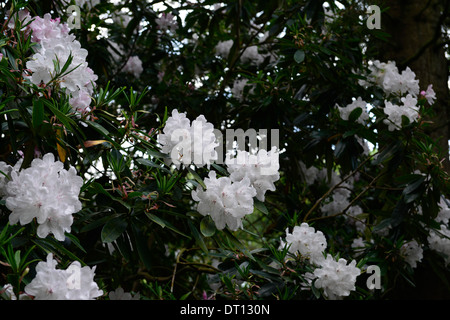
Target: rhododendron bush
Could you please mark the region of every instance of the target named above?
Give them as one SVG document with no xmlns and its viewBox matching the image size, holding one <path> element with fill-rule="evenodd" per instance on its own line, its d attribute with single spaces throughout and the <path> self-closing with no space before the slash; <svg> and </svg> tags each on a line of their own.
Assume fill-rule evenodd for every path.
<svg viewBox="0 0 450 320">
<path fill-rule="evenodd" d="M 385 39 L 385 32 L 365 26 L 366 7 L 358 1 L 343 1 L 339 7 L 332 1 L 72 1 L 12 1 L 1 4 L 0 65 L 0 295 L 1 299 L 243 299 L 380 299 L 401 297 L 404 290 L 412 290 L 424 273 L 434 273 L 443 286 L 448 285 L 450 196 L 448 178 L 435 142 L 426 133 L 437 97 L 432 83 L 422 83 L 410 67 L 402 68 L 393 61 L 380 61 L 369 43 Z M 372 287 L 370 265 L 379 268 L 379 286 Z M 80 10 L 74 17 L 68 13 L 69 4 Z"/>
</svg>

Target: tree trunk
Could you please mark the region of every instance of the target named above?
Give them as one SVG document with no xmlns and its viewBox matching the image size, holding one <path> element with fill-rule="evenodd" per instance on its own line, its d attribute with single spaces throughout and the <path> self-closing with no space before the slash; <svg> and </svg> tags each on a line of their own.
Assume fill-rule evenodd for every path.
<svg viewBox="0 0 450 320">
<path fill-rule="evenodd" d="M 437 99 L 433 107 L 436 115 L 430 119 L 433 123 L 427 133 L 438 144 L 440 159 L 444 159 L 443 165 L 446 172 L 450 173 L 449 149 L 448 142 L 450 138 L 449 129 L 449 121 L 450 111 L 448 111 L 449 100 L 448 75 L 449 70 L 444 48 L 441 27 L 449 9 L 449 0 L 380 0 L 372 2 L 377 2 L 381 9 L 388 8 L 381 16 L 381 29 L 392 36 L 387 43 L 378 43 L 380 55 L 379 59 L 383 61 L 391 60 L 396 62 L 400 72 L 409 66 L 416 74 L 421 90 L 426 90 L 429 84 L 433 84 L 433 88 L 436 93 Z"/>
</svg>

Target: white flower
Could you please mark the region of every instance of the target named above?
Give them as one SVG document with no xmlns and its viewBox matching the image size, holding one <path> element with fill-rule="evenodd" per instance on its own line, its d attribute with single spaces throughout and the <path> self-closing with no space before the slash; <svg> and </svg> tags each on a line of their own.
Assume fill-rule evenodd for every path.
<svg viewBox="0 0 450 320">
<path fill-rule="evenodd" d="M 447 203 L 445 199 L 441 198 L 440 201 L 439 205 L 440 209 L 436 218 L 435 217 L 435 221 L 443 223 L 446 225 L 447 225 L 450 219 L 450 208 Z"/>
<path fill-rule="evenodd" d="M 112 300 L 139 300 L 140 298 L 140 294 L 138 293 L 133 296 L 132 295 L 131 293 L 125 292 L 123 288 L 119 287 L 114 291 L 109 292 L 109 299 Z"/>
<path fill-rule="evenodd" d="M 162 134 L 158 134 L 158 141 L 161 146 L 161 152 L 171 155 L 171 161 L 179 168 L 181 164 L 188 165 L 194 163 L 198 168 L 207 165 L 208 169 L 212 161 L 217 160 L 218 156 L 215 149 L 218 145 L 214 131 L 213 125 L 207 121 L 203 115 L 198 116 L 191 124 L 190 120 L 186 117 L 186 113 L 179 113 L 175 108 L 171 116 L 167 120 Z"/>
<path fill-rule="evenodd" d="M 66 24 L 61 24 L 59 18 L 52 20 L 50 14 L 45 14 L 44 18 L 34 17 L 32 23 L 28 26 L 32 31 L 32 41 L 38 43 L 36 52 L 26 64 L 27 69 L 32 72 L 31 76 L 26 76 L 32 83 L 38 86 L 43 85 L 50 85 L 50 81 L 55 79 L 59 72 L 59 78 L 53 84 L 65 89 L 70 98 L 69 101 L 76 111 L 83 113 L 90 111 L 89 106 L 91 101 L 90 96 L 93 92 L 93 87 L 98 77 L 94 73 L 88 66 L 86 60 L 88 53 L 75 38 L 75 36 L 69 33 L 70 30 Z M 61 70 L 71 56 L 72 60 L 64 74 L 61 74 Z M 55 69 L 55 62 L 59 63 L 59 70 Z"/>
<path fill-rule="evenodd" d="M 427 239 L 430 249 L 431 249 L 443 255 L 446 265 L 450 264 L 450 230 L 445 226 L 441 224 L 440 230 L 436 231 L 432 228 Z"/>
<path fill-rule="evenodd" d="M 422 245 L 420 245 L 414 240 L 407 242 L 402 245 L 401 250 L 402 255 L 404 255 L 405 259 L 405 260 L 412 268 L 416 268 L 417 266 L 417 262 L 421 261 L 423 257 L 423 250 Z"/>
<path fill-rule="evenodd" d="M 365 221 L 365 220 L 358 216 L 362 214 L 363 210 L 360 206 L 356 205 L 348 208 L 346 212 L 346 216 L 351 224 L 355 226 L 357 231 L 363 233 L 366 228 Z"/>
<path fill-rule="evenodd" d="M 256 154 L 251 154 L 247 151 L 238 149 L 236 157 L 232 158 L 231 153 L 227 153 L 225 161 L 229 173 L 231 181 L 236 182 L 241 181 L 244 177 L 248 177 L 252 186 L 256 189 L 257 193 L 256 198 L 261 201 L 264 201 L 266 190 L 275 191 L 276 189 L 274 184 L 280 177 L 278 170 L 279 170 L 278 152 L 274 146 L 269 152 L 261 148 Z"/>
<path fill-rule="evenodd" d="M 65 297 L 69 300 L 92 300 L 102 295 L 103 291 L 99 289 L 98 284 L 94 281 L 96 265 L 91 268 L 87 266 L 81 267 L 80 262 L 74 261 L 65 271 L 67 278 L 66 282 L 67 290 Z"/>
<path fill-rule="evenodd" d="M 418 121 L 419 115 L 419 109 L 417 105 L 417 99 L 412 96 L 409 93 L 406 97 L 402 97 L 401 100 L 404 104 L 401 106 L 395 105 L 389 101 L 385 101 L 385 105 L 384 112 L 388 117 L 383 121 L 388 127 L 389 131 L 399 130 L 402 126 L 402 116 L 406 116 L 409 120 L 410 123 Z"/>
<path fill-rule="evenodd" d="M 302 172 L 304 176 L 305 183 L 309 186 L 313 184 L 318 179 L 319 175 L 319 170 L 317 167 L 313 166 L 306 168 L 306 165 L 301 161 L 299 161 L 299 164 Z"/>
<path fill-rule="evenodd" d="M 231 49 L 233 45 L 233 40 L 229 39 L 231 40 L 221 41 L 215 46 L 215 53 L 220 56 L 224 58 L 227 58 Z"/>
<path fill-rule="evenodd" d="M 176 19 L 174 19 L 174 16 L 170 13 L 162 13 L 160 17 L 156 19 L 155 20 L 156 24 L 158 25 L 159 29 L 165 31 L 170 30 L 168 31 L 174 32 L 177 30 L 178 26 Z"/>
<path fill-rule="evenodd" d="M 41 159 L 34 159 L 29 168 L 19 171 L 12 170 L 11 175 L 11 179 L 6 186 L 7 195 L 5 198 L 7 208 L 12 211 L 9 217 L 10 224 L 15 224 L 19 222 L 22 226 L 29 223 L 35 218 L 39 225 L 37 231 L 39 237 L 46 237 L 49 233 L 53 233 L 56 239 L 62 241 L 65 239 L 64 232 L 70 232 L 71 227 L 73 220 L 72 214 L 81 210 L 81 203 L 78 197 L 83 181 L 81 177 L 77 176 L 76 170 L 72 167 L 68 170 L 64 170 L 62 162 L 54 160 L 53 154 L 48 153 Z"/>
<path fill-rule="evenodd" d="M 353 239 L 351 246 L 351 247 L 355 253 L 354 256 L 357 257 L 362 254 L 365 249 L 366 244 L 362 237 L 358 237 L 358 238 Z"/>
<path fill-rule="evenodd" d="M 137 78 L 140 76 L 143 71 L 142 62 L 138 56 L 131 56 L 128 60 L 126 64 L 122 70 L 123 72 L 132 74 L 133 75 Z"/>
<path fill-rule="evenodd" d="M 25 288 L 25 292 L 29 295 L 33 296 L 35 300 L 92 300 L 102 295 L 102 291 L 98 289 L 98 286 L 94 280 L 95 271 L 95 267 L 91 268 L 86 266 L 82 268 L 78 261 L 73 262 L 66 270 L 56 269 L 57 261 L 53 259 L 53 253 L 48 253 L 46 262 L 40 261 L 36 267 L 36 276 Z"/>
<path fill-rule="evenodd" d="M 331 198 L 328 203 L 322 205 L 320 209 L 323 214 L 331 216 L 340 213 L 347 208 L 350 203 L 348 199 L 348 195 L 345 193 L 339 192 L 339 190 L 345 190 L 343 189 L 336 189 L 333 193 Z"/>
<path fill-rule="evenodd" d="M 360 97 L 359 97 L 355 100 L 350 104 L 349 104 L 345 107 L 341 107 L 337 105 L 337 107 L 340 113 L 340 117 L 344 120 L 349 120 L 349 117 L 353 110 L 359 108 L 363 109 L 361 114 L 356 120 L 356 122 L 363 124 L 369 119 L 369 115 L 367 112 L 367 102 L 366 102 Z"/>
<path fill-rule="evenodd" d="M 375 59 L 369 67 L 370 73 L 367 77 L 367 80 L 362 80 L 358 83 L 363 86 L 376 85 L 383 89 L 384 92 L 388 95 L 392 94 L 399 96 L 408 93 L 415 97 L 419 94 L 419 80 L 415 79 L 415 73 L 408 67 L 400 74 L 395 62 L 389 60 L 387 63 L 383 63 Z"/>
<path fill-rule="evenodd" d="M 200 187 L 192 191 L 192 197 L 194 201 L 199 202 L 196 210 L 204 216 L 210 215 L 216 226 L 220 230 L 224 229 L 227 225 L 230 230 L 235 231 L 239 228 L 242 228 L 242 219 L 253 212 L 253 198 L 256 194 L 256 190 L 250 184 L 250 180 L 246 177 L 238 182 L 233 182 L 229 177 L 221 177 L 217 179 L 215 171 L 209 171 L 209 177 L 204 180 L 206 187 L 206 191 Z"/>
<path fill-rule="evenodd" d="M 301 256 L 309 260 L 312 264 L 320 264 L 324 258 L 323 253 L 327 246 L 327 242 L 325 237 L 321 231 L 317 231 L 306 223 L 303 223 L 299 226 L 295 226 L 291 234 L 287 228 L 286 230 L 286 242 L 289 247 L 289 252 L 293 254 L 300 253 Z"/>
<path fill-rule="evenodd" d="M 247 63 L 258 66 L 263 62 L 264 62 L 267 57 L 270 57 L 270 61 L 272 62 L 277 59 L 276 55 L 270 52 L 261 54 L 258 49 L 258 45 L 254 44 L 255 45 L 250 45 L 246 47 L 243 51 L 240 56 L 240 63 Z M 218 42 L 215 47 L 215 51 L 216 55 L 220 56 L 226 59 L 229 55 L 231 49 L 235 41 L 231 40 L 222 41 Z"/>
<path fill-rule="evenodd" d="M 246 79 L 236 79 L 233 84 L 233 86 L 231 90 L 231 92 L 234 98 L 235 98 L 242 102 L 244 99 L 244 90 L 246 86 L 249 86 L 250 87 L 248 84 L 248 80 Z M 254 91 L 254 85 L 251 85 L 251 89 L 250 88 L 249 93 L 255 92 Z"/>
<path fill-rule="evenodd" d="M 315 287 L 319 289 L 322 288 L 324 292 L 324 295 L 330 299 L 338 299 L 349 295 L 351 291 L 355 290 L 356 277 L 360 275 L 361 271 L 360 269 L 356 267 L 356 261 L 354 260 L 348 265 L 346 259 L 340 258 L 337 262 L 329 253 L 325 259 L 323 259 L 321 266 L 315 269 L 313 273 L 316 279 L 314 283 Z"/>
<path fill-rule="evenodd" d="M 29 28 L 32 30 L 31 41 L 39 43 L 44 40 L 52 40 L 64 38 L 69 35 L 70 28 L 65 24 L 60 24 L 60 18 L 52 19 L 50 14 L 46 13 L 43 18 L 37 16 L 32 18 L 33 21 L 29 24 Z"/>
<path fill-rule="evenodd" d="M 434 90 L 433 91 L 433 86 L 434 85 L 430 84 L 427 89 L 426 91 L 422 91 L 421 94 L 426 98 L 428 103 L 431 105 L 433 104 L 435 99 L 436 99 L 436 94 Z"/>
</svg>

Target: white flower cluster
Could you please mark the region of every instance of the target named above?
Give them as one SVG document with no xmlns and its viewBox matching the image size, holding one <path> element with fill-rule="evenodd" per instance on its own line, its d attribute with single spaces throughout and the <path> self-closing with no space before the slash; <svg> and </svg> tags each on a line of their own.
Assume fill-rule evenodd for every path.
<svg viewBox="0 0 450 320">
<path fill-rule="evenodd" d="M 131 56 L 127 61 L 127 62 L 122 70 L 123 72 L 128 73 L 133 75 L 134 77 L 139 78 L 143 71 L 143 68 L 141 59 L 137 56 Z"/>
<path fill-rule="evenodd" d="M 133 296 L 131 293 L 127 292 L 125 292 L 123 288 L 119 287 L 114 291 L 109 292 L 109 296 L 108 294 L 110 300 L 140 300 L 140 294 L 138 293 Z"/>
<path fill-rule="evenodd" d="M 244 150 L 230 151 L 226 154 L 225 162 L 229 176 L 217 178 L 215 171 L 209 171 L 209 178 L 204 179 L 205 190 L 200 186 L 192 192 L 192 199 L 197 202 L 197 211 L 205 216 L 209 214 L 219 230 L 227 227 L 233 231 L 243 227 L 242 220 L 246 215 L 253 213 L 254 209 L 254 197 L 261 201 L 265 201 L 265 195 L 268 190 L 275 191 L 275 182 L 280 178 L 279 171 L 279 152 L 275 146 L 269 151 L 260 148 L 257 152 L 251 153 Z M 180 113 L 175 109 L 167 120 L 162 133 L 158 135 L 157 139 L 163 153 L 170 154 L 169 164 L 175 164 L 179 170 L 181 164 L 188 166 L 193 163 L 198 167 L 209 166 L 213 161 L 219 160 L 216 148 L 220 145 L 217 141 L 213 125 L 207 121 L 202 114 L 192 122 L 186 117 L 186 113 Z"/>
<path fill-rule="evenodd" d="M 57 261 L 53 258 L 53 254 L 49 253 L 47 257 L 47 261 L 42 261 L 37 264 L 36 269 L 36 276 L 25 288 L 25 292 L 29 295 L 34 297 L 34 300 L 93 300 L 103 294 L 94 280 L 95 272 L 96 267 L 91 268 L 87 266 L 81 267 L 81 264 L 77 261 L 72 262 L 66 270 L 56 269 Z"/>
<path fill-rule="evenodd" d="M 431 84 L 428 87 L 426 91 L 420 91 L 419 82 L 414 72 L 408 67 L 400 73 L 395 62 L 389 61 L 386 63 L 374 60 L 369 67 L 370 72 L 366 77 L 367 80 L 359 80 L 359 84 L 364 87 L 372 86 L 374 85 L 380 87 L 384 92 L 387 98 L 385 101 L 384 112 L 388 117 L 382 121 L 387 125 L 389 131 L 400 130 L 402 127 L 402 120 L 405 116 L 411 123 L 418 121 L 419 117 L 419 111 L 418 100 L 419 96 L 425 98 L 430 105 L 434 103 L 436 95 Z M 402 103 L 401 105 L 396 102 L 399 98 Z"/>
<path fill-rule="evenodd" d="M 340 185 L 334 189 L 334 190 L 331 194 L 327 203 L 325 203 L 321 206 L 321 210 L 324 215 L 334 215 L 339 213 L 343 211 L 350 203 L 349 199 L 351 194 L 351 190 L 353 189 L 352 180 L 351 178 L 341 183 L 342 178 L 334 171 L 332 171 L 331 178 L 328 183 L 328 187 L 331 188 L 339 184 L 340 182 Z M 318 178 L 320 182 L 325 182 L 328 180 L 327 176 L 327 172 L 326 167 L 319 172 Z"/>
<path fill-rule="evenodd" d="M 363 232 L 366 227 L 365 224 L 365 219 L 357 217 L 363 213 L 362 207 L 355 205 L 349 206 L 351 201 L 349 201 L 353 187 L 353 178 L 349 178 L 338 186 L 330 195 L 326 201 L 320 207 L 321 212 L 325 215 L 331 216 L 340 213 L 347 208 L 346 215 L 350 224 L 355 226 L 358 231 Z M 337 185 L 343 179 L 334 171 L 332 171 L 330 182 L 328 182 L 326 167 L 320 170 L 314 166 L 307 168 L 305 164 L 300 161 L 299 164 L 304 177 L 305 182 L 309 187 L 315 183 L 327 183 L 328 188 L 331 188 Z"/>
<path fill-rule="evenodd" d="M 158 141 L 161 146 L 161 152 L 171 155 L 171 161 L 179 168 L 180 164 L 189 165 L 193 162 L 198 167 L 202 167 L 206 165 L 209 168 L 211 162 L 217 160 L 218 156 L 215 149 L 218 145 L 214 131 L 214 127 L 211 123 L 207 122 L 203 115 L 198 116 L 191 124 L 190 120 L 186 117 L 186 113 L 180 113 L 175 108 L 170 116 L 167 120 L 162 134 L 158 134 Z"/>
<path fill-rule="evenodd" d="M 388 127 L 389 131 L 401 129 L 402 125 L 402 118 L 407 116 L 409 123 L 416 122 L 419 118 L 419 108 L 417 105 L 417 99 L 410 94 L 409 93 L 406 97 L 402 97 L 401 100 L 404 104 L 400 106 L 396 105 L 389 101 L 385 101 L 385 105 L 384 112 L 387 116 L 387 119 L 382 120 Z"/>
<path fill-rule="evenodd" d="M 416 97 L 417 97 L 420 91 L 419 84 L 419 80 L 417 80 L 414 72 L 408 67 L 400 73 L 394 61 L 389 61 L 385 63 L 375 59 L 369 67 L 370 73 L 367 77 L 367 80 L 359 80 L 359 85 L 366 87 L 374 84 L 380 87 L 384 91 L 386 95 L 391 95 L 401 96 L 408 93 Z"/>
<path fill-rule="evenodd" d="M 329 254 L 324 258 L 327 242 L 325 237 L 321 231 L 317 231 L 306 223 L 303 223 L 299 226 L 295 226 L 291 234 L 286 228 L 286 244 L 281 240 L 281 247 L 288 246 L 288 250 L 291 254 L 295 254 L 299 253 L 301 257 L 305 258 L 315 268 L 313 273 L 306 273 L 305 278 L 309 283 L 319 289 L 323 289 L 324 295 L 330 299 L 339 299 L 350 294 L 350 291 L 355 290 L 356 277 L 361 273 L 360 269 L 356 267 L 356 261 L 352 260 L 347 266 L 347 260 L 341 258 L 337 261 Z"/>
<path fill-rule="evenodd" d="M 261 201 L 265 201 L 265 194 L 267 190 L 273 191 L 277 190 L 274 184 L 280 177 L 279 172 L 278 153 L 275 147 L 268 151 L 260 148 L 256 154 L 251 154 L 250 152 L 243 150 L 238 150 L 236 157 L 232 157 L 228 152 L 225 162 L 227 169 L 230 174 L 230 178 L 233 182 L 237 182 L 247 177 L 249 178 L 251 185 L 257 190 L 256 198 Z"/>
<path fill-rule="evenodd" d="M 362 111 L 361 115 L 355 121 L 361 124 L 365 124 L 370 117 L 367 111 L 367 102 L 366 102 L 360 97 L 359 97 L 355 100 L 350 104 L 349 104 L 345 107 L 340 107 L 339 105 L 335 106 L 339 109 L 340 117 L 344 120 L 349 120 L 350 115 L 355 109 L 360 108 Z"/>
<path fill-rule="evenodd" d="M 273 61 L 277 58 L 274 54 L 269 52 L 265 53 L 259 53 L 259 44 L 255 44 L 246 47 L 240 56 L 240 63 L 247 63 L 251 65 L 259 66 L 264 62 L 267 57 L 271 60 L 269 61 Z M 228 58 L 231 49 L 235 41 L 231 40 L 219 41 L 215 47 L 215 51 L 216 55 L 220 56 L 225 59 Z M 258 41 L 260 42 L 264 41 L 267 36 L 266 34 Z"/>
<path fill-rule="evenodd" d="M 168 31 L 174 32 L 178 29 L 178 25 L 176 19 L 174 19 L 174 16 L 170 13 L 162 13 L 159 17 L 155 19 L 155 22 L 160 30 L 165 31 L 170 30 Z"/>
<path fill-rule="evenodd" d="M 28 25 L 32 32 L 32 41 L 37 43 L 37 51 L 26 64 L 28 70 L 33 73 L 28 77 L 32 83 L 38 86 L 49 85 L 51 81 L 55 81 L 60 88 L 65 88 L 70 97 L 69 102 L 75 110 L 83 114 L 90 111 L 91 96 L 93 92 L 93 87 L 98 77 L 94 73 L 88 66 L 86 59 L 88 54 L 87 50 L 81 48 L 81 44 L 76 40 L 74 35 L 69 34 L 70 29 L 66 24 L 62 24 L 59 19 L 52 19 L 50 14 L 45 14 L 43 18 L 37 17 L 31 18 L 32 22 Z M 73 59 L 65 72 L 56 80 L 56 77 L 68 60 L 71 55 Z M 54 60 L 59 66 L 59 71 L 55 66 Z"/>
<path fill-rule="evenodd" d="M 37 229 L 38 236 L 44 238 L 51 232 L 57 240 L 64 241 L 65 237 L 64 232 L 70 232 L 73 221 L 72 214 L 78 212 L 82 207 L 78 197 L 83 182 L 82 178 L 77 175 L 75 168 L 71 167 L 67 171 L 63 167 L 63 163 L 59 161 L 55 161 L 53 154 L 48 153 L 41 159 L 34 159 L 30 167 L 19 171 L 20 164 L 9 170 L 10 179 L 2 189 L 5 193 L 4 197 L 7 208 L 12 211 L 9 217 L 10 224 L 15 224 L 19 222 L 22 225 L 28 224 L 35 219 L 39 225 Z"/>
<path fill-rule="evenodd" d="M 325 296 L 330 299 L 339 299 L 350 294 L 350 291 L 354 291 L 355 289 L 356 278 L 361 274 L 361 270 L 356 267 L 356 261 L 352 260 L 348 265 L 346 260 L 342 258 L 336 261 L 329 253 L 326 258 L 322 262 L 320 268 L 316 268 L 313 274 L 316 279 L 314 283 L 315 287 L 323 290 Z"/>
<path fill-rule="evenodd" d="M 234 98 L 235 98 L 241 102 L 244 101 L 245 96 L 244 98 L 245 87 L 249 87 L 249 89 L 248 93 L 252 94 L 254 91 L 254 85 L 249 85 L 248 83 L 248 79 L 236 79 L 233 84 L 233 87 L 231 88 L 231 92 Z"/>
<path fill-rule="evenodd" d="M 441 198 L 440 200 L 438 213 L 435 219 L 434 218 L 435 222 L 439 223 L 439 229 L 429 228 L 427 240 L 429 249 L 430 249 L 442 255 L 445 261 L 446 266 L 450 263 L 450 230 L 448 224 L 450 220 L 450 208 L 447 203 L 448 199 Z M 423 210 L 420 205 L 417 209 L 418 209 L 418 214 L 421 215 L 423 214 Z"/>
<path fill-rule="evenodd" d="M 450 208 L 444 198 L 441 198 L 440 200 L 439 207 L 440 209 L 436 218 L 435 217 L 435 221 L 440 222 L 438 223 L 443 223 L 444 225 L 448 225 L 450 218 Z"/>
<path fill-rule="evenodd" d="M 325 237 L 321 231 L 317 231 L 306 223 L 303 223 L 299 226 L 295 226 L 291 234 L 287 228 L 286 230 L 286 242 L 289 247 L 288 251 L 293 254 L 299 253 L 302 257 L 307 259 L 313 264 L 320 264 L 324 258 L 324 252 L 327 247 L 327 242 Z"/>
<path fill-rule="evenodd" d="M 416 268 L 417 267 L 417 263 L 422 261 L 423 255 L 423 247 L 416 240 L 412 240 L 407 242 L 406 242 L 402 245 L 401 250 L 402 255 L 403 255 L 405 260 L 412 268 Z"/>
<path fill-rule="evenodd" d="M 204 180 L 206 187 L 206 191 L 200 187 L 196 190 L 191 191 L 193 200 L 198 202 L 197 211 L 205 216 L 210 215 L 216 226 L 220 231 L 227 226 L 230 230 L 235 231 L 239 228 L 242 228 L 242 219 L 253 212 L 253 198 L 257 192 L 250 184 L 249 178 L 245 177 L 241 180 L 237 182 L 233 182 L 229 177 L 224 177 L 216 178 L 216 171 L 209 171 L 209 177 Z"/>
<path fill-rule="evenodd" d="M 446 226 L 441 224 L 439 230 L 431 229 L 429 235 L 427 239 L 430 249 L 431 249 L 443 255 L 446 264 L 447 266 L 450 262 L 450 229 Z"/>
</svg>

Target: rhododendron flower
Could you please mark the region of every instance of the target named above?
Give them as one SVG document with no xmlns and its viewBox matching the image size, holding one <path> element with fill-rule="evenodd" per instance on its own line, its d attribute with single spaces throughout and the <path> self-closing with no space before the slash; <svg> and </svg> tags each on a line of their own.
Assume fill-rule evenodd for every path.
<svg viewBox="0 0 450 320">
<path fill-rule="evenodd" d="M 389 101 L 385 101 L 385 105 L 384 112 L 388 117 L 383 121 L 388 127 L 389 131 L 398 130 L 402 128 L 402 116 L 407 117 L 410 123 L 418 121 L 419 115 L 419 108 L 417 105 L 417 99 L 408 94 L 406 97 L 402 97 L 401 100 L 404 104 L 400 106 L 396 105 Z"/>
<path fill-rule="evenodd" d="M 356 120 L 356 122 L 363 124 L 369 119 L 369 115 L 367 112 L 367 102 L 366 102 L 360 97 L 357 98 L 357 99 L 350 104 L 349 104 L 345 107 L 341 107 L 337 105 L 338 111 L 339 109 L 340 117 L 344 120 L 349 120 L 349 117 L 353 110 L 359 108 L 363 109 L 361 114 Z"/>
<path fill-rule="evenodd" d="M 197 206 L 197 211 L 205 216 L 210 215 L 216 226 L 220 230 L 224 229 L 227 225 L 230 230 L 235 231 L 239 228 L 242 228 L 242 219 L 247 215 L 252 214 L 254 210 L 254 206 L 253 198 L 256 194 L 256 190 L 250 184 L 250 180 L 246 177 L 238 182 L 232 182 L 231 178 L 225 177 L 216 178 L 216 171 L 209 171 L 209 177 L 204 180 L 206 187 L 205 191 L 201 186 L 192 191 L 192 197 L 194 201 L 199 202 Z"/>
<path fill-rule="evenodd" d="M 122 70 L 123 72 L 132 74 L 134 76 L 137 78 L 141 75 L 143 71 L 142 62 L 138 56 L 131 56 L 128 60 L 123 69 Z"/>
<path fill-rule="evenodd" d="M 331 299 L 339 299 L 350 294 L 350 292 L 356 289 L 355 285 L 357 276 L 361 273 L 360 269 L 356 267 L 356 261 L 354 260 L 349 264 L 347 266 L 347 260 L 340 258 L 337 262 L 329 253 L 326 258 L 322 262 L 320 267 L 315 269 L 313 273 L 316 279 L 314 286 L 319 289 L 322 288 L 325 296 Z"/>
<path fill-rule="evenodd" d="M 156 24 L 157 24 L 159 29 L 165 31 L 170 30 L 168 31 L 175 32 L 178 28 L 178 26 L 177 21 L 174 16 L 170 13 L 162 13 L 160 17 L 156 19 L 155 20 Z"/>
<path fill-rule="evenodd" d="M 25 76 L 35 85 L 40 86 L 41 84 L 48 85 L 59 76 L 59 78 L 53 83 L 61 88 L 65 88 L 70 97 L 69 102 L 77 112 L 84 113 L 90 111 L 89 106 L 91 101 L 90 96 L 93 92 L 93 87 L 98 77 L 94 73 L 88 66 L 86 61 L 88 53 L 75 38 L 73 34 L 69 34 L 70 30 L 67 24 L 61 23 L 59 18 L 53 20 L 50 14 L 45 14 L 44 18 L 34 17 L 29 27 L 32 31 L 32 41 L 38 43 L 36 52 L 26 64 L 27 68 L 31 73 L 31 76 Z M 61 70 L 68 60 L 70 56 L 72 60 L 65 72 L 61 75 Z M 59 67 L 59 71 L 55 65 L 55 61 Z"/>
<path fill-rule="evenodd" d="M 81 187 L 83 184 L 83 179 L 77 175 L 75 168 L 71 167 L 67 171 L 63 167 L 63 163 L 59 161 L 55 161 L 53 154 L 48 153 L 41 159 L 34 159 L 29 168 L 20 171 L 12 170 L 11 175 L 11 180 L 7 183 L 5 200 L 7 208 L 12 211 L 9 217 L 10 224 L 15 224 L 19 222 L 23 225 L 30 223 L 34 218 L 39 225 L 37 229 L 38 236 L 44 238 L 51 232 L 57 240 L 62 241 L 65 239 L 64 232 L 70 232 L 73 219 L 72 214 L 81 210 L 81 203 L 78 197 Z"/>
<path fill-rule="evenodd" d="M 207 121 L 203 115 L 201 115 L 191 122 L 186 116 L 186 113 L 179 113 L 175 108 L 171 116 L 167 120 L 162 134 L 158 134 L 158 142 L 160 143 L 162 152 L 170 155 L 171 159 L 170 163 L 174 163 L 179 168 L 181 164 L 188 165 L 193 163 L 198 167 L 202 167 L 206 165 L 209 168 L 211 162 L 218 159 L 218 155 L 215 149 L 218 145 L 214 131 L 213 125 Z"/>
<path fill-rule="evenodd" d="M 413 241 L 406 242 L 402 245 L 401 250 L 402 255 L 405 257 L 405 261 L 413 268 L 417 268 L 417 262 L 421 261 L 423 257 L 423 250 L 422 245 L 419 245 L 416 240 L 411 240 Z"/>
<path fill-rule="evenodd" d="M 291 234 L 287 228 L 286 230 L 286 244 L 289 245 L 289 252 L 293 254 L 299 253 L 302 257 L 310 260 L 311 264 L 320 264 L 324 258 L 323 253 L 327 246 L 327 242 L 325 237 L 321 231 L 317 231 L 306 223 L 303 223 L 299 226 L 295 226 Z"/>
<path fill-rule="evenodd" d="M 25 292 L 29 295 L 33 296 L 35 300 L 93 300 L 103 294 L 103 291 L 99 290 L 97 283 L 94 280 L 95 271 L 96 267 L 91 268 L 87 266 L 82 267 L 78 261 L 73 262 L 66 270 L 56 269 L 57 261 L 53 259 L 53 253 L 48 253 L 46 261 L 39 262 L 36 267 L 36 276 L 25 288 Z"/>
<path fill-rule="evenodd" d="M 252 186 L 256 189 L 257 193 L 256 198 L 261 201 L 264 201 L 266 190 L 275 191 L 276 189 L 274 184 L 280 177 L 278 170 L 279 170 L 278 152 L 274 146 L 270 152 L 260 148 L 257 153 L 252 154 L 244 150 L 238 150 L 236 157 L 231 157 L 231 153 L 228 153 L 225 162 L 227 169 L 230 174 L 230 179 L 234 182 L 241 181 L 244 177 L 248 177 Z"/>
</svg>

